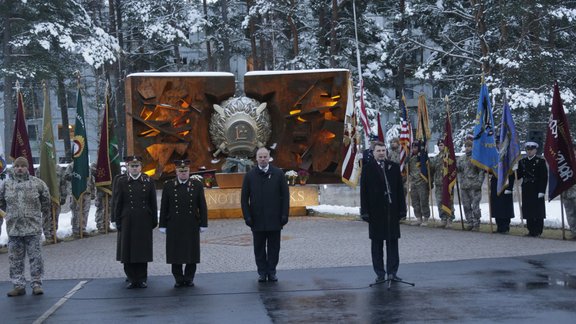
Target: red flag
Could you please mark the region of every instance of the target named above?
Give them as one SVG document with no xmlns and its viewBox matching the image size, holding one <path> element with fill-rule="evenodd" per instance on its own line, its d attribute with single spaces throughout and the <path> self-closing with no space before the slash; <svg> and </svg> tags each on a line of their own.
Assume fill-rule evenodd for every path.
<svg viewBox="0 0 576 324">
<path fill-rule="evenodd" d="M 549 174 L 548 181 L 548 198 L 551 200 L 572 186 L 576 183 L 576 164 L 569 127 L 564 110 L 559 91 L 558 83 L 555 81 L 552 105 L 551 114 L 549 119 L 546 140 L 544 148 L 544 155 L 549 167 L 548 170 Z"/>
<path fill-rule="evenodd" d="M 450 215 L 452 215 L 453 189 L 456 182 L 457 173 L 456 162 L 452 132 L 449 110 L 447 108 L 443 141 L 444 145 L 444 152 L 439 152 L 444 154 L 443 161 L 443 180 L 441 208 Z"/>
<path fill-rule="evenodd" d="M 385 137 L 384 132 L 381 121 L 381 116 L 380 112 L 378 112 L 377 119 L 377 125 L 378 139 L 379 141 L 384 143 Z"/>
<path fill-rule="evenodd" d="M 30 175 L 35 175 L 34 170 L 32 155 L 26 124 L 25 117 L 23 102 L 23 96 L 19 88 L 17 91 L 17 108 L 15 124 L 13 132 L 13 139 L 11 147 L 10 156 L 14 159 L 19 157 L 23 157 L 27 159 L 29 163 L 29 167 L 28 167 Z"/>
<path fill-rule="evenodd" d="M 109 149 L 109 109 L 108 90 L 106 90 L 105 102 L 105 106 L 104 113 L 101 125 L 99 146 L 96 167 L 96 171 L 94 175 L 95 182 L 96 186 L 102 186 L 111 185 L 112 181 L 112 176 L 110 160 Z"/>
</svg>

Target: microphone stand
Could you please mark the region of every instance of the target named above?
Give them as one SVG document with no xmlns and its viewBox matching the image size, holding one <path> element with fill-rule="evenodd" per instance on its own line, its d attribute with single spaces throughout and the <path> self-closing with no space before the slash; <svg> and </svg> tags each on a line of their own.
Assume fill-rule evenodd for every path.
<svg viewBox="0 0 576 324">
<path fill-rule="evenodd" d="M 387 225 L 389 237 L 390 235 L 390 228 L 391 224 L 390 215 L 390 208 L 392 204 L 389 181 L 388 182 L 386 171 L 386 163 L 384 162 L 384 168 L 382 169 L 384 176 L 385 183 L 386 189 L 386 195 L 388 199 L 388 205 L 386 209 L 386 214 L 388 226 Z M 371 287 L 382 284 L 387 283 L 387 289 L 390 290 L 392 282 L 396 282 L 406 284 L 414 287 L 415 283 L 404 281 L 396 276 L 391 276 L 389 273 L 387 279 L 370 284 L 369 287 Z M 386 246 L 388 243 L 386 241 Z"/>
</svg>

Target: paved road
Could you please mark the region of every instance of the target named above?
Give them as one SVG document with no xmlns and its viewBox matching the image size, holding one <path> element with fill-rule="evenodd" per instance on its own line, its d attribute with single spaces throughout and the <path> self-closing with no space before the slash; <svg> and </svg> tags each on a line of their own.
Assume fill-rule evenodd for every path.
<svg viewBox="0 0 576 324">
<path fill-rule="evenodd" d="M 406 226 L 402 226 L 400 277 L 416 283 L 415 288 L 395 283 L 389 291 L 385 286 L 367 287 L 375 279 L 371 269 L 367 224 L 359 221 L 313 217 L 292 218 L 282 233 L 282 245 L 277 284 L 257 284 L 250 232 L 241 220 L 210 220 L 208 232 L 202 234 L 202 258 L 194 288 L 174 289 L 169 266 L 164 263 L 164 235 L 155 231 L 155 261 L 149 265 L 149 288 L 142 290 L 125 290 L 122 267 L 114 258 L 115 233 L 45 247 L 43 251 L 46 265 L 45 296 L 27 296 L 15 298 L 1 297 L 0 310 L 4 321 L 23 323 L 44 319 L 49 323 L 125 322 L 131 320 L 147 323 L 167 322 L 172 323 L 296 323 L 327 322 L 348 323 L 427 322 L 481 323 L 486 322 L 531 323 L 545 322 L 572 323 L 576 315 L 573 305 L 576 285 L 576 242 Z M 9 291 L 7 254 L 0 254 L 0 292 Z"/>
</svg>

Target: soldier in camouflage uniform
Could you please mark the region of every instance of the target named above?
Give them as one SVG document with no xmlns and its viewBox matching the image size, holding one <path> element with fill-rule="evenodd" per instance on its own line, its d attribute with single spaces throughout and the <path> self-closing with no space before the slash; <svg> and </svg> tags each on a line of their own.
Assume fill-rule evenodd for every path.
<svg viewBox="0 0 576 324">
<path fill-rule="evenodd" d="M 574 185 L 565 191 L 561 195 L 562 200 L 566 212 L 566 216 L 569 227 L 571 234 L 570 239 L 576 240 L 576 185 Z M 574 153 L 576 154 L 576 143 L 573 144 Z"/>
<path fill-rule="evenodd" d="M 42 283 L 42 277 L 44 273 L 44 268 L 41 250 L 42 220 L 42 213 L 49 213 L 51 199 L 47 185 L 39 178 L 29 175 L 28 168 L 28 161 L 22 156 L 13 161 L 14 175 L 12 179 L 7 179 L 0 186 L 0 208 L 6 212 L 6 227 L 8 235 L 8 246 L 10 275 L 14 288 L 6 294 L 10 297 L 25 295 L 26 278 L 24 274 L 26 253 L 28 256 L 30 266 L 31 284 L 34 296 L 43 294 Z"/>
<path fill-rule="evenodd" d="M 72 211 L 72 216 L 71 223 L 73 236 L 72 237 L 76 239 L 80 238 L 80 221 L 82 225 L 82 237 L 91 235 L 86 231 L 87 221 L 91 204 L 91 200 L 95 199 L 95 186 L 93 174 L 93 168 L 92 163 L 90 170 L 87 186 L 85 193 L 81 196 L 82 204 L 82 219 L 80 220 L 80 210 L 79 212 L 80 201 L 76 201 L 76 199 L 71 195 L 70 203 L 70 207 Z M 72 180 L 73 162 L 68 165 L 66 172 L 66 179 L 71 182 Z"/>
<path fill-rule="evenodd" d="M 443 179 L 444 159 L 447 153 L 445 150 L 445 146 L 441 138 L 437 143 L 439 150 L 439 154 L 434 157 L 431 161 L 430 166 L 432 177 L 434 182 L 435 190 L 435 195 L 438 212 L 439 216 L 441 220 L 441 227 L 446 228 L 450 228 L 454 217 L 454 212 L 453 199 L 450 200 L 450 207 L 452 211 L 451 215 L 445 211 L 442 207 Z"/>
<path fill-rule="evenodd" d="M 66 167 L 57 166 L 58 174 L 57 174 L 59 182 L 60 199 L 59 203 L 52 202 L 51 212 L 47 214 L 43 214 L 43 231 L 45 238 L 44 244 L 48 245 L 56 243 L 54 240 L 55 234 L 58 229 L 58 225 L 59 215 L 61 211 L 61 206 L 65 204 L 68 193 L 68 184 L 65 178 Z M 54 215 L 51 213 L 54 212 Z"/>
<path fill-rule="evenodd" d="M 484 181 L 485 175 L 484 171 L 477 167 L 471 162 L 472 148 L 472 141 L 465 141 L 465 154 L 458 159 L 457 168 L 459 179 L 459 183 L 462 202 L 466 219 L 466 230 L 479 231 L 481 216 L 480 203 L 482 195 L 482 185 Z"/>
<path fill-rule="evenodd" d="M 420 147 L 420 142 L 414 142 L 412 146 L 412 154 L 409 161 L 409 163 L 410 198 L 416 219 L 411 225 L 427 226 L 430 215 L 429 196 L 429 186 L 426 180 L 420 175 L 420 159 L 419 155 Z"/>
</svg>

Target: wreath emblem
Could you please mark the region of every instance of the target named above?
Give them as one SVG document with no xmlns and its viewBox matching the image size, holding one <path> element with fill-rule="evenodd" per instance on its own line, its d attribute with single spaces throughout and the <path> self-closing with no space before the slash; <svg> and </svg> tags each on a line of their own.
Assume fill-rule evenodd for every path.
<svg viewBox="0 0 576 324">
<path fill-rule="evenodd" d="M 83 136 L 77 135 L 75 136 L 74 136 L 72 141 L 73 143 L 73 156 L 74 158 L 78 158 L 83 152 L 85 147 L 85 140 Z"/>
</svg>

